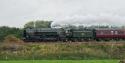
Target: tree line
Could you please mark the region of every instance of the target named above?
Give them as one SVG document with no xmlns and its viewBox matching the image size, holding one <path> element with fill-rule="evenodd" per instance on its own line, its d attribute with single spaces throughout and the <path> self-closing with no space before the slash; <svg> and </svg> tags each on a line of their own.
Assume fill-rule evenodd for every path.
<svg viewBox="0 0 125 63">
<path fill-rule="evenodd" d="M 6 26 L 0 26 L 0 42 L 2 42 L 6 36 L 11 35 L 12 35 L 18 38 L 22 39 L 23 37 L 23 30 L 27 28 L 49 28 L 52 26 L 50 25 L 52 21 L 36 20 L 38 21 L 30 21 L 25 24 L 23 28 L 19 28 Z"/>
</svg>

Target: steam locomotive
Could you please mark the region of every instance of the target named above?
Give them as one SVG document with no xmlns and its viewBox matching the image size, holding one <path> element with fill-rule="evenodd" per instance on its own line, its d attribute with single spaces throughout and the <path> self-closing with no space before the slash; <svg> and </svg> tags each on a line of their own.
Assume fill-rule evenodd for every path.
<svg viewBox="0 0 125 63">
<path fill-rule="evenodd" d="M 93 29 L 89 28 L 91 29 L 87 28 L 79 29 L 69 28 L 63 29 L 65 28 L 35 28 L 33 29 L 25 29 L 23 35 L 24 38 L 22 39 L 25 41 L 71 41 L 75 42 L 76 41 L 85 41 L 94 40 L 98 41 L 103 40 L 107 41 L 112 40 L 125 40 L 125 29 L 117 28 L 97 28 Z"/>
</svg>

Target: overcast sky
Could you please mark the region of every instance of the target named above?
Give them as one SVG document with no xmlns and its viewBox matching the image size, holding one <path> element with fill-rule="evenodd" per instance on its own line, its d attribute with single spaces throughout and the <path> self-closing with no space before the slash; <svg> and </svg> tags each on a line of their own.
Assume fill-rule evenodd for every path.
<svg viewBox="0 0 125 63">
<path fill-rule="evenodd" d="M 97 16 L 101 14 L 105 15 L 106 14 L 114 16 L 115 14 L 115 16 L 119 16 L 124 18 L 125 16 L 125 0 L 0 0 L 0 26 L 7 25 L 5 26 L 18 27 L 23 27 L 24 24 L 29 21 L 34 20 L 48 20 L 59 21 L 61 19 L 68 17 L 77 16 L 75 15 L 79 16 L 94 15 L 96 15 Z M 123 21 L 122 22 L 123 24 Z"/>
</svg>

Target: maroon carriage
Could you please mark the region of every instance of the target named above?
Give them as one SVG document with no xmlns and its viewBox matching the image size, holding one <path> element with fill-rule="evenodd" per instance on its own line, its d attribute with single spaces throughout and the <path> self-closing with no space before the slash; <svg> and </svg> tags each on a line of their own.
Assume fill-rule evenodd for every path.
<svg viewBox="0 0 125 63">
<path fill-rule="evenodd" d="M 111 28 L 105 28 L 101 29 L 96 29 L 96 38 L 99 39 L 125 39 L 125 29 L 121 29 Z"/>
</svg>

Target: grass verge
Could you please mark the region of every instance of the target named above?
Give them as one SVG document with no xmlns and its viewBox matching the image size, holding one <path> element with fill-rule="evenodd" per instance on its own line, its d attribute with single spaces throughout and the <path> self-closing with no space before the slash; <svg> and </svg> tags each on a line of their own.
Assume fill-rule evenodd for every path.
<svg viewBox="0 0 125 63">
<path fill-rule="evenodd" d="M 19 61 L 15 60 L 11 60 L 7 61 L 0 61 L 0 63 L 119 63 L 119 60 L 17 60 Z"/>
</svg>

